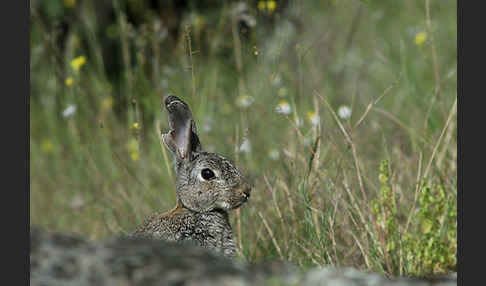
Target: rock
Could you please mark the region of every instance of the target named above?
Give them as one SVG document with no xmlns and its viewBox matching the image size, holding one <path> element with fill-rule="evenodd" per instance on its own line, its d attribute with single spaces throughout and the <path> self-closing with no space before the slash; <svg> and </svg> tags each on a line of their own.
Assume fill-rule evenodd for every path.
<svg viewBox="0 0 486 286">
<path fill-rule="evenodd" d="M 450 276 L 433 279 L 403 278 L 389 279 L 378 274 L 359 271 L 353 268 L 341 268 L 326 267 L 322 268 L 318 268 L 308 271 L 304 276 L 300 285 L 313 286 L 375 286 L 423 286 L 440 285 L 442 286 L 457 285 L 457 276 Z"/>
<path fill-rule="evenodd" d="M 274 261 L 251 265 L 224 257 L 208 250 L 194 245 L 174 243 L 143 238 L 116 238 L 100 241 L 91 242 L 72 235 L 44 232 L 33 226 L 30 231 L 30 286 L 83 285 L 102 286 L 113 285 L 122 286 L 188 285 L 228 285 L 232 286 L 259 285 L 350 286 L 371 286 L 375 285 L 394 286 L 457 285 L 457 275 L 453 275 L 431 279 L 417 279 L 409 278 L 389 279 L 377 274 L 363 272 L 352 268 L 341 268 L 325 267 L 313 269 L 302 274 L 297 267 L 287 262 Z"/>
<path fill-rule="evenodd" d="M 73 236 L 62 234 L 51 234 L 45 233 L 35 228 L 31 228 L 31 249 L 30 258 L 31 286 L 52 285 L 91 285 L 95 286 L 108 285 L 143 285 L 147 286 L 158 285 L 250 285 L 256 282 L 253 276 L 243 264 L 227 259 L 195 245 L 184 245 L 139 238 L 120 238 L 112 239 L 101 242 L 87 242 Z"/>
</svg>

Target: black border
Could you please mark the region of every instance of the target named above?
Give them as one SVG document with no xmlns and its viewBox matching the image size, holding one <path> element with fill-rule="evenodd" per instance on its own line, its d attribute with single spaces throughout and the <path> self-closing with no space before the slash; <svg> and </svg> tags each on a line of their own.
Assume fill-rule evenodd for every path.
<svg viewBox="0 0 486 286">
<path fill-rule="evenodd" d="M 1 91 L 1 106 L 0 119 L 2 123 L 2 160 L 4 167 L 2 173 L 2 193 L 0 213 L 2 226 L 2 251 L 8 255 L 3 259 L 8 263 L 3 272 L 2 282 L 13 281 L 17 285 L 29 285 L 29 278 L 30 274 L 29 267 L 29 224 L 30 211 L 29 188 L 29 160 L 30 156 L 29 147 L 29 106 L 30 84 L 29 13 L 30 1 L 24 1 L 2 1 L 0 7 L 0 27 L 1 43 L 0 47 Z"/>
<path fill-rule="evenodd" d="M 486 142 L 483 138 L 485 105 L 480 103 L 480 99 L 485 95 L 485 77 L 484 72 L 486 61 L 485 55 L 486 45 L 483 40 L 484 36 L 484 9 L 479 5 L 480 1 L 466 1 L 458 1 L 458 93 L 458 186 L 458 285 L 480 285 L 484 284 L 482 275 L 484 271 L 484 251 L 485 237 L 483 233 L 486 214 L 485 200 L 480 197 L 484 189 L 485 167 L 485 151 Z M 469 129 L 472 139 L 466 140 L 466 129 Z M 467 33 L 470 42 L 464 42 Z M 465 234 L 466 227 L 470 230 L 469 235 Z M 467 160 L 469 167 L 466 168 L 465 159 Z M 469 4 L 464 6 L 463 2 Z"/>
<path fill-rule="evenodd" d="M 2 192 L 0 213 L 2 226 L 2 253 L 7 254 L 3 260 L 8 263 L 2 271 L 2 282 L 9 284 L 11 280 L 16 285 L 29 285 L 30 270 L 29 249 L 30 204 L 29 195 L 29 160 L 30 156 L 29 143 L 29 119 L 30 73 L 30 18 L 30 0 L 2 1 L 0 5 L 0 28 L 1 42 L 0 46 L 1 94 L 1 106 L 0 119 L 2 123 L 2 162 L 4 166 L 2 173 Z"/>
</svg>

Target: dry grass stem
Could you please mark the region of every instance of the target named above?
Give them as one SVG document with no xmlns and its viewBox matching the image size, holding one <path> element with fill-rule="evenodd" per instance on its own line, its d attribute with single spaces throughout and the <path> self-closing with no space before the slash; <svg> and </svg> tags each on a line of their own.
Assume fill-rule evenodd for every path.
<svg viewBox="0 0 486 286">
<path fill-rule="evenodd" d="M 357 238 L 355 234 L 351 231 L 349 231 L 350 235 L 353 237 L 354 241 L 360 250 L 361 254 L 365 261 L 365 264 L 368 270 L 371 271 L 372 268 L 371 267 L 370 263 L 368 259 L 369 254 L 365 252 L 364 248 L 363 247 L 360 242 L 361 240 Z"/>
<path fill-rule="evenodd" d="M 269 189 L 272 195 L 272 200 L 274 204 L 274 208 L 277 212 L 277 214 L 281 223 L 283 232 L 285 238 L 284 241 L 286 244 L 286 249 L 289 249 L 288 240 L 288 233 L 285 221 L 280 210 L 280 208 L 277 201 L 276 194 L 276 193 L 269 181 L 266 175 L 264 175 L 264 179 L 265 183 Z"/>
<path fill-rule="evenodd" d="M 450 111 L 446 122 L 444 127 L 443 128 L 439 137 L 437 140 L 432 153 L 431 158 L 430 158 L 424 173 L 424 177 L 427 178 L 430 168 L 435 157 L 435 155 L 441 142 L 441 140 L 451 121 L 453 117 L 457 111 L 457 98 L 456 98 L 452 107 Z"/>
<path fill-rule="evenodd" d="M 284 257 L 280 248 L 276 240 L 272 230 L 269 226 L 266 220 L 261 213 L 262 212 L 258 212 L 258 214 L 262 220 L 266 229 L 269 234 L 276 249 L 281 259 L 284 259 Z"/>
<path fill-rule="evenodd" d="M 396 81 L 386 88 L 383 92 L 377 99 L 372 102 L 368 104 L 365 111 L 358 121 L 356 123 L 353 128 L 353 130 L 357 128 L 366 117 L 373 107 L 392 89 L 397 85 L 400 80 L 401 76 L 401 73 L 400 75 Z"/>
</svg>

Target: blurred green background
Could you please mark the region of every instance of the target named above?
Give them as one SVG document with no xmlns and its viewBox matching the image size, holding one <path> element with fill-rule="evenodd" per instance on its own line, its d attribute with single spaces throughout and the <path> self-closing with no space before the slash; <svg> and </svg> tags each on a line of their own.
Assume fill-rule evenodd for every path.
<svg viewBox="0 0 486 286">
<path fill-rule="evenodd" d="M 241 258 L 251 262 L 278 259 L 288 260 L 304 268 L 319 265 L 352 266 L 391 275 L 418 276 L 456 271 L 457 173 L 456 79 L 457 51 L 456 0 L 409 1 L 294 0 L 278 1 L 156 1 L 32 0 L 30 12 L 30 66 L 31 78 L 30 115 L 30 223 L 52 230 L 75 232 L 93 239 L 129 233 L 150 214 L 167 211 L 175 205 L 174 172 L 169 154 L 157 136 L 168 129 L 167 116 L 161 108 L 161 99 L 170 93 L 182 97 L 192 108 L 204 149 L 228 156 L 248 175 L 255 186 L 250 201 L 230 215 Z"/>
</svg>

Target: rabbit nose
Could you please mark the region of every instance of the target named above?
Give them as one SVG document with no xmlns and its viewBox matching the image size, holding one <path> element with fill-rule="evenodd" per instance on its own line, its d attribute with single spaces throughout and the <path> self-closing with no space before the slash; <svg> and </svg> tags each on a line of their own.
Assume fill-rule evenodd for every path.
<svg viewBox="0 0 486 286">
<path fill-rule="evenodd" d="M 244 201 L 247 201 L 249 199 L 250 195 L 250 193 L 249 192 L 245 192 L 243 193 Z"/>
<path fill-rule="evenodd" d="M 242 193 L 244 201 L 246 202 L 249 199 L 250 195 L 251 187 L 249 186 L 245 186 Z"/>
</svg>

